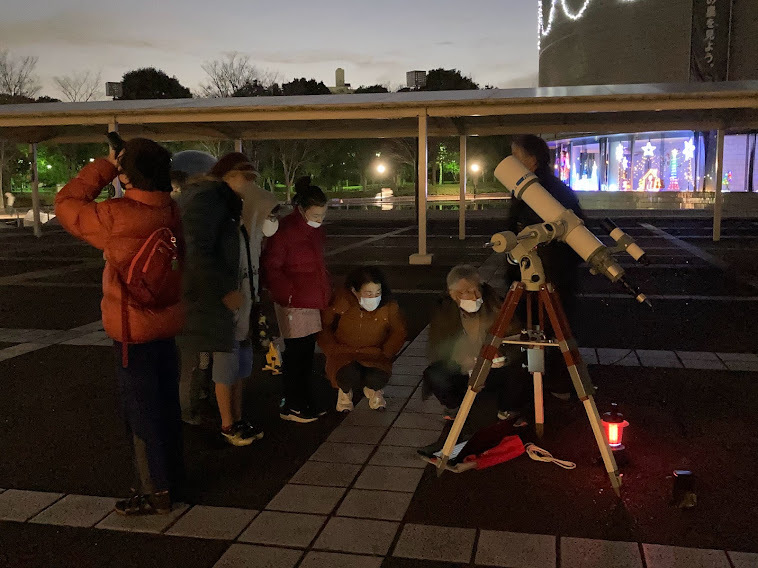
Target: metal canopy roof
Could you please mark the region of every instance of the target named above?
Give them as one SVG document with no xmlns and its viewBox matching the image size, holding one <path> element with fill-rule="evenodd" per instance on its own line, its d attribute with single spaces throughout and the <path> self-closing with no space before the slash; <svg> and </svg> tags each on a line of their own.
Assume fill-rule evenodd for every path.
<svg viewBox="0 0 758 568">
<path fill-rule="evenodd" d="M 207 99 L 182 99 L 0 105 L 0 137 L 20 142 L 46 142 L 57 143 L 102 141 L 108 124 L 116 121 L 125 137 L 143 136 L 159 140 L 386 138 L 418 136 L 418 115 L 428 114 L 428 136 L 479 136 L 533 132 L 543 134 L 637 132 L 652 130 L 696 129 L 705 130 L 721 128 L 733 132 L 758 128 L 758 81 L 745 82 L 559 87 L 530 89 L 418 92 L 397 93 Z"/>
</svg>

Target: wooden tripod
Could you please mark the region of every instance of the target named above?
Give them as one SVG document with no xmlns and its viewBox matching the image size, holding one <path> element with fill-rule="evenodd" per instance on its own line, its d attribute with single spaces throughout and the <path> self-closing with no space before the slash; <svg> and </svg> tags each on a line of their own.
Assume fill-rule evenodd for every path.
<svg viewBox="0 0 758 568">
<path fill-rule="evenodd" d="M 518 281 L 511 286 L 499 313 L 488 334 L 470 377 L 468 389 L 442 450 L 442 456 L 437 460 L 438 476 L 442 473 L 456 444 L 476 396 L 484 387 L 494 358 L 498 357 L 498 349 L 504 342 L 529 346 L 535 350 L 555 345 L 560 348 L 577 394 L 584 406 L 614 492 L 620 496 L 621 478 L 611 449 L 608 443 L 594 399 L 594 390 L 586 365 L 582 359 L 570 328 L 557 292 L 550 283 L 543 283 L 535 290 L 528 290 L 524 282 Z M 519 339 L 505 336 L 518 305 L 523 298 L 527 301 L 527 338 Z M 535 396 L 535 421 L 539 435 L 544 423 L 544 416 L 542 396 L 542 371 L 533 371 Z M 544 318 L 546 312 L 555 336 L 555 342 L 537 336 L 544 333 Z M 532 309 L 536 295 L 538 310 L 538 329 L 533 328 Z"/>
</svg>

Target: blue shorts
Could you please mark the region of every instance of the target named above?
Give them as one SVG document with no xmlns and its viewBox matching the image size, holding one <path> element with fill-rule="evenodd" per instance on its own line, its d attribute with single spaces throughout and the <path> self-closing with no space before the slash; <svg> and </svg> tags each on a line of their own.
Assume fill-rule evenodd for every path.
<svg viewBox="0 0 758 568">
<path fill-rule="evenodd" d="M 213 363 L 212 368 L 212 379 L 214 383 L 230 386 L 235 384 L 240 381 L 247 378 L 252 374 L 253 354 L 252 346 L 250 342 L 245 342 L 241 346 L 239 341 L 235 341 L 235 346 L 232 352 L 214 352 L 212 358 Z"/>
</svg>

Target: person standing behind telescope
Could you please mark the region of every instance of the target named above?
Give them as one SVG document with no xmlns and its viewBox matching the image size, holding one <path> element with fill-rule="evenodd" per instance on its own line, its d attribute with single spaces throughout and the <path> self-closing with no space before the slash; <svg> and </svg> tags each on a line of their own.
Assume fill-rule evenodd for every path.
<svg viewBox="0 0 758 568">
<path fill-rule="evenodd" d="M 551 166 L 552 161 L 549 147 L 543 139 L 534 135 L 523 135 L 514 137 L 511 148 L 512 154 L 528 169 L 536 175 L 540 183 L 560 204 L 574 212 L 582 221 L 586 220 L 584 213 L 573 190 L 554 175 Z M 545 273 L 546 281 L 554 285 L 558 293 L 568 320 L 573 324 L 578 320 L 578 314 L 576 297 L 578 282 L 578 266 L 583 260 L 564 242 L 553 242 L 541 246 L 538 251 Z M 548 349 L 546 355 L 546 378 L 547 388 L 558 398 L 568 400 L 571 384 L 571 380 L 559 351 Z M 506 229 L 517 234 L 527 226 L 544 222 L 524 201 L 515 198 L 511 200 L 509 214 L 506 224 Z M 521 280 L 519 266 L 508 264 L 507 274 L 510 281 Z M 525 322 L 525 312 L 520 314 Z M 518 310 L 525 309 L 522 303 Z"/>
</svg>

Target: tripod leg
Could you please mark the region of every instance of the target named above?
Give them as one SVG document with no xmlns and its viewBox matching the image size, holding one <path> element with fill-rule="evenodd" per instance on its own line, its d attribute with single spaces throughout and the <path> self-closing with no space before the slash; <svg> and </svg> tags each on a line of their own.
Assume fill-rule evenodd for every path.
<svg viewBox="0 0 758 568">
<path fill-rule="evenodd" d="M 539 291 L 543 302 L 569 371 L 574 386 L 578 395 L 584 406 L 614 492 L 620 497 L 621 480 L 616 462 L 600 423 L 600 417 L 593 397 L 595 389 L 591 382 L 586 365 L 582 359 L 575 340 L 571 334 L 567 319 L 557 294 L 552 285 L 548 284 Z"/>
<path fill-rule="evenodd" d="M 541 438 L 544 432 L 544 415 L 543 392 L 542 372 L 534 372 L 533 375 L 534 400 L 535 412 L 535 429 L 537 436 Z"/>
<path fill-rule="evenodd" d="M 542 437 L 544 433 L 544 405 L 543 388 L 544 360 L 545 352 L 541 349 L 532 347 L 527 350 L 527 367 L 533 378 L 534 407 L 535 411 L 535 431 L 538 437 Z M 537 293 L 537 301 L 538 325 L 536 329 L 539 333 L 544 333 L 544 310 L 542 296 Z M 530 331 L 534 330 L 531 311 L 527 312 L 527 327 Z M 535 292 L 528 292 L 528 306 L 530 306 Z"/>
<path fill-rule="evenodd" d="M 493 360 L 497 355 L 519 302 L 524 292 L 524 285 L 520 282 L 515 282 L 511 287 L 497 317 L 494 322 L 486 338 L 471 375 L 467 392 L 457 414 L 442 450 L 441 456 L 437 461 L 437 476 L 441 475 L 447 464 L 465 423 L 476 395 L 484 388 Z"/>
</svg>

